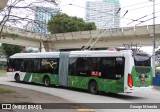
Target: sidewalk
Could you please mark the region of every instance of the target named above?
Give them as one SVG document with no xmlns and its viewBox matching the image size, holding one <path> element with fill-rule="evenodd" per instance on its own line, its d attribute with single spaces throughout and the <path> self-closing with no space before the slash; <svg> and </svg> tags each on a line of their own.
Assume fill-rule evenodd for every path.
<svg viewBox="0 0 160 112">
<path fill-rule="evenodd" d="M 0 84 L 0 87 L 2 87 L 10 89 L 16 92 L 11 93 L 1 94 L 0 95 L 0 103 L 53 103 L 55 105 L 57 104 L 59 106 L 57 103 L 66 103 L 64 104 L 70 103 L 74 103 L 67 100 L 60 97 L 59 97 L 45 93 L 23 88 L 10 86 Z M 61 105 L 62 109 L 51 109 L 35 110 L 11 110 L 9 111 L 16 112 L 96 112 L 96 110 L 91 109 L 87 109 L 87 107 L 79 106 L 72 104 L 68 106 L 71 109 L 63 109 L 63 105 Z M 0 75 L 0 81 L 8 81 L 7 76 L 5 75 Z M 7 112 L 10 110 L 0 110 L 0 112 Z M 80 109 L 83 108 L 85 108 L 84 109 Z M 52 108 L 54 108 L 53 106 Z M 65 105 L 64 106 L 65 108 Z"/>
<path fill-rule="evenodd" d="M 153 89 L 160 90 L 160 86 L 153 86 Z"/>
<path fill-rule="evenodd" d="M 0 103 L 54 103 L 56 105 L 58 103 L 70 103 L 70 102 L 62 98 L 55 96 L 49 94 L 36 91 L 22 88 L 9 86 L 3 85 L 0 84 L 0 87 L 9 89 L 14 91 L 15 92 L 7 93 L 0 93 Z M 16 112 L 20 112 L 18 111 L 23 112 L 51 112 L 49 111 L 56 112 L 78 112 L 78 110 L 74 108 L 74 105 L 71 105 L 70 109 L 63 109 L 63 105 L 62 104 L 62 109 L 50 109 L 34 110 L 25 110 L 21 109 L 23 110 L 14 109 L 9 111 Z M 10 110 L 0 110 L 0 112 L 7 112 Z"/>
</svg>

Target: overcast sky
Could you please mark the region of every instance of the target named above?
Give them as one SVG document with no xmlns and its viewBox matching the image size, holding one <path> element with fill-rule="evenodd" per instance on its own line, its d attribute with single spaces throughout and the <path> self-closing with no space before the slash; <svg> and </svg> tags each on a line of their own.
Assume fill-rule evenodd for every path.
<svg viewBox="0 0 160 112">
<path fill-rule="evenodd" d="M 118 0 L 120 1 L 121 11 L 121 17 L 128 9 L 128 12 L 124 18 L 122 19 L 121 20 L 121 25 L 122 27 L 126 26 L 125 27 L 137 25 L 140 22 L 134 22 L 131 24 L 128 23 L 132 22 L 132 18 L 133 19 L 135 20 L 144 16 L 147 16 L 144 18 L 140 20 L 143 21 L 150 19 L 152 20 L 145 22 L 142 24 L 139 25 L 145 25 L 152 24 L 153 22 L 153 14 L 152 16 L 153 10 L 153 2 L 152 2 L 149 0 Z M 63 13 L 66 13 L 71 16 L 75 16 L 80 17 L 85 19 L 85 7 L 86 1 L 103 1 L 101 0 L 56 0 L 60 4 L 58 4 Z M 155 6 L 156 11 L 155 9 L 156 16 L 155 21 L 156 19 L 156 24 L 160 24 L 160 0 L 154 0 L 156 1 Z M 53 7 L 53 5 L 43 4 L 42 6 L 46 7 L 48 6 Z M 25 0 L 26 3 L 35 1 L 37 0 Z M 22 11 L 16 11 L 17 14 L 23 14 Z M 74 5 L 69 5 L 70 3 Z"/>
<path fill-rule="evenodd" d="M 146 15 L 148 16 L 140 21 L 144 21 L 153 17 L 152 13 L 153 11 L 153 2 L 152 2 L 148 0 L 120 0 L 120 4 L 122 8 L 121 11 L 121 16 L 126 12 L 124 11 L 128 10 L 128 12 L 125 18 L 121 19 L 121 26 L 133 26 L 139 23 L 140 22 L 135 22 L 131 24 L 127 25 L 127 24 L 131 22 L 132 20 L 129 19 L 137 19 Z M 61 0 L 60 5 L 59 5 L 62 10 L 62 12 L 66 13 L 71 16 L 75 16 L 80 17 L 85 19 L 85 5 L 86 1 L 97 1 L 97 0 Z M 160 1 L 156 0 L 155 6 L 156 10 L 155 12 L 156 12 L 160 11 Z M 158 13 L 156 13 L 157 18 L 155 19 L 157 24 L 160 23 L 160 12 Z M 152 20 L 149 21 L 142 24 L 141 25 L 151 24 L 153 23 Z M 74 5 L 67 5 L 71 3 Z M 103 0 L 99 0 L 98 1 L 102 1 Z M 127 6 L 129 7 L 126 7 Z"/>
</svg>

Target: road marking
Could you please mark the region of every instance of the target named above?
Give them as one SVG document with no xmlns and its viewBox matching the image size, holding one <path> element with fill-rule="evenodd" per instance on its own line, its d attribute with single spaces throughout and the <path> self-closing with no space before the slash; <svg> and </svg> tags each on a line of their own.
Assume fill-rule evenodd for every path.
<svg viewBox="0 0 160 112">
<path fill-rule="evenodd" d="M 78 111 L 83 112 L 98 112 L 96 110 L 92 109 L 77 109 Z"/>
<path fill-rule="evenodd" d="M 97 111 L 93 109 L 89 109 L 87 106 L 77 105 L 72 107 L 80 112 L 97 112 Z"/>
</svg>

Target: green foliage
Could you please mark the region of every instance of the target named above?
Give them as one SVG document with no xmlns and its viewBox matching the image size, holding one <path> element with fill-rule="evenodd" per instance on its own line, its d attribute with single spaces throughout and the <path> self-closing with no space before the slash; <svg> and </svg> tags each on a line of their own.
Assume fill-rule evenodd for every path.
<svg viewBox="0 0 160 112">
<path fill-rule="evenodd" d="M 66 14 L 62 13 L 58 13 L 58 14 L 52 17 L 50 21 L 49 19 L 48 25 L 48 29 L 52 34 L 57 33 L 61 33 L 70 32 L 79 31 L 94 30 L 96 29 L 95 23 L 94 22 L 90 22 L 86 23 L 82 18 L 72 17 L 71 17 Z"/>
<path fill-rule="evenodd" d="M 4 52 L 4 53 L 8 59 L 9 57 L 9 56 L 13 55 L 13 54 L 21 52 L 23 50 L 22 46 L 14 45 L 3 43 L 2 45 Z"/>
<path fill-rule="evenodd" d="M 0 94 L 3 93 L 9 93 L 14 92 L 14 91 L 7 88 L 3 87 L 0 86 Z"/>
<path fill-rule="evenodd" d="M 0 75 L 7 73 L 6 72 L 6 70 L 1 70 L 0 68 Z"/>
</svg>

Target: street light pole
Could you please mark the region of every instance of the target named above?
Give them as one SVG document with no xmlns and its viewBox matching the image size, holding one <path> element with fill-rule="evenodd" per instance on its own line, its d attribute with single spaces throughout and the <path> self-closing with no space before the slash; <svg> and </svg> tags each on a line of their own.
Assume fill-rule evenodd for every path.
<svg viewBox="0 0 160 112">
<path fill-rule="evenodd" d="M 154 78 L 155 76 L 155 46 L 156 48 L 155 39 L 155 0 L 151 0 L 153 1 L 153 48 L 152 61 L 153 75 Z"/>
</svg>

